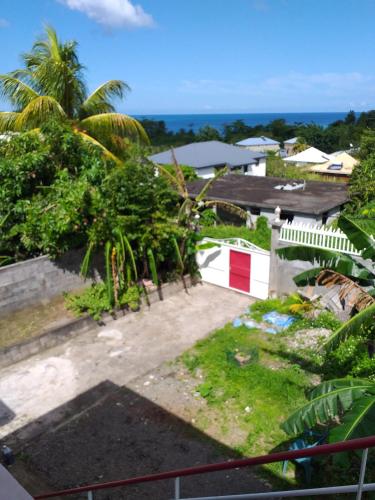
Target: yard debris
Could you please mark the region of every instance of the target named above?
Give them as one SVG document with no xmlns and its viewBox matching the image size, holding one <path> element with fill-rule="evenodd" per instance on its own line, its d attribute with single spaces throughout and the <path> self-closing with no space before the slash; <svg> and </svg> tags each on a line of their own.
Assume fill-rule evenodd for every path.
<svg viewBox="0 0 375 500">
<path fill-rule="evenodd" d="M 295 320 L 295 317 L 285 314 L 278 313 L 277 311 L 272 311 L 263 315 L 263 320 L 270 324 L 275 325 L 273 326 L 277 328 L 275 329 L 283 330 L 287 328 L 293 324 Z"/>
<path fill-rule="evenodd" d="M 234 359 L 237 361 L 240 366 L 247 364 L 251 361 L 252 356 L 249 354 L 245 355 L 238 352 L 234 355 Z"/>
</svg>

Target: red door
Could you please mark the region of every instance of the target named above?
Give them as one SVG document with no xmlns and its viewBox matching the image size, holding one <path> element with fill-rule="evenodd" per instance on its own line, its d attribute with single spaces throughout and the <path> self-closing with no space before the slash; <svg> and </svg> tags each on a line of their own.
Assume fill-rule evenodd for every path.
<svg viewBox="0 0 375 500">
<path fill-rule="evenodd" d="M 230 261 L 229 284 L 230 287 L 236 289 L 249 293 L 250 291 L 250 275 L 251 259 L 251 255 L 241 252 L 233 250 L 230 250 Z"/>
</svg>

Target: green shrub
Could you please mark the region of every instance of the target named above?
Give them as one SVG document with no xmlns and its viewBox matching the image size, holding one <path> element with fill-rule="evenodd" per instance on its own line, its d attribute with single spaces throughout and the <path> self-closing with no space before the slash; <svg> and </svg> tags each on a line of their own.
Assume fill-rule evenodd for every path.
<svg viewBox="0 0 375 500">
<path fill-rule="evenodd" d="M 271 243 L 271 230 L 268 224 L 267 218 L 263 216 L 259 216 L 256 222 L 256 229 L 252 230 L 243 225 L 244 226 L 238 226 L 222 224 L 219 224 L 215 226 L 210 226 L 202 227 L 200 233 L 200 237 L 209 237 L 217 239 L 238 238 L 244 239 L 264 249 L 269 250 Z"/>
<path fill-rule="evenodd" d="M 79 294 L 65 294 L 65 301 L 66 307 L 74 313 L 79 316 L 87 312 L 94 320 L 100 320 L 103 313 L 107 312 L 111 313 L 113 309 L 109 301 L 106 286 L 104 283 L 100 283 L 92 285 Z"/>
<path fill-rule="evenodd" d="M 135 286 L 130 286 L 120 299 L 121 306 L 122 305 L 127 305 L 132 311 L 136 311 L 139 309 L 140 305 L 140 291 L 138 285 L 133 285 Z"/>
</svg>

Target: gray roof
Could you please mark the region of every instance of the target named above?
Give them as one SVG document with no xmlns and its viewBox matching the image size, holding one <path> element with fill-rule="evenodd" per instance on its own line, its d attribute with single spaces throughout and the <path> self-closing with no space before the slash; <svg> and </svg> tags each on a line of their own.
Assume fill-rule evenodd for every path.
<svg viewBox="0 0 375 500">
<path fill-rule="evenodd" d="M 260 158 L 266 157 L 263 153 L 250 151 L 245 149 L 218 141 L 207 141 L 205 142 L 198 142 L 175 148 L 174 151 L 177 162 L 181 165 L 185 165 L 193 167 L 197 169 L 207 167 L 211 167 L 228 165 L 233 167 L 251 164 L 255 163 Z M 150 156 L 149 159 L 160 164 L 173 164 L 172 149 L 167 151 Z"/>
<path fill-rule="evenodd" d="M 275 145 L 279 145 L 280 143 L 279 142 L 264 136 L 259 136 L 261 137 L 253 137 L 242 140 L 236 143 L 237 145 L 242 146 L 262 146 Z"/>
<path fill-rule="evenodd" d="M 286 140 L 285 139 L 284 144 L 296 144 L 298 141 L 298 137 L 295 137 L 288 140 Z"/>
<path fill-rule="evenodd" d="M 280 186 L 294 183 L 303 185 L 303 181 L 296 179 L 290 179 L 270 177 L 263 177 L 240 175 L 227 175 L 216 180 L 209 189 L 206 199 L 215 199 L 230 202 L 243 207 L 256 207 L 274 210 L 279 205 L 283 211 L 319 215 L 344 204 L 349 200 L 347 183 L 338 182 L 306 181 L 304 189 L 286 190 L 280 190 Z M 197 180 L 188 184 L 189 193 L 194 197 L 200 192 L 206 180 Z"/>
</svg>

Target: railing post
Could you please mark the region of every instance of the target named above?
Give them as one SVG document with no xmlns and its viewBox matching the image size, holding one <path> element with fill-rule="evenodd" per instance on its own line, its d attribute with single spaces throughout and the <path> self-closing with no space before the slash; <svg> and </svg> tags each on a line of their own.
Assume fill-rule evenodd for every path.
<svg viewBox="0 0 375 500">
<path fill-rule="evenodd" d="M 88 492 L 87 493 L 87 498 L 88 500 L 92 500 L 94 499 L 93 494 L 93 493 L 94 492 L 90 491 Z"/>
<path fill-rule="evenodd" d="M 175 500 L 179 500 L 180 498 L 180 477 L 176 477 L 175 480 Z"/>
<path fill-rule="evenodd" d="M 360 471 L 359 480 L 357 493 L 356 500 L 361 500 L 362 496 L 363 485 L 365 476 L 367 460 L 368 452 L 368 448 L 367 448 L 363 450 Z"/>
</svg>

